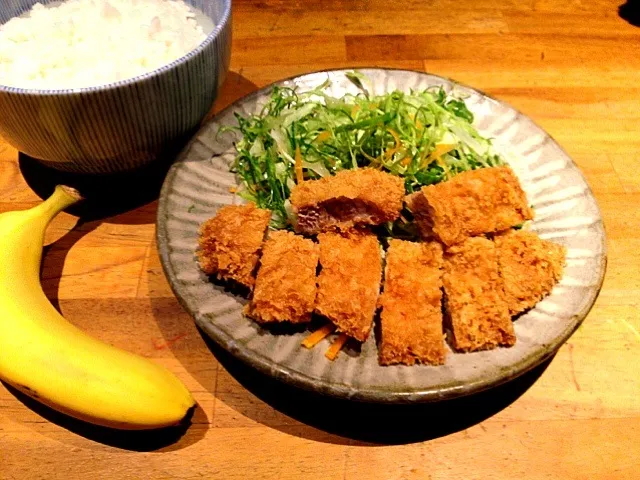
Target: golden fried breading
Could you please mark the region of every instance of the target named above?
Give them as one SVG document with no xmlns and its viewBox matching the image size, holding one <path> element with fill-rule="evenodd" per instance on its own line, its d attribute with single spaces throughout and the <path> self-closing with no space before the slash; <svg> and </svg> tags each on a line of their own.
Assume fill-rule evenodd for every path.
<svg viewBox="0 0 640 480">
<path fill-rule="evenodd" d="M 450 180 L 437 184 L 423 187 L 420 192 L 407 196 L 405 200 L 414 217 L 422 235 L 426 239 L 434 237 L 449 246 L 462 242 L 469 237 L 504 230 L 520 224 L 533 218 L 533 212 L 528 205 L 526 195 L 511 168 L 507 166 L 486 168 L 459 173 Z"/>
<path fill-rule="evenodd" d="M 403 197 L 405 192 L 403 180 L 399 177 L 371 168 L 339 171 L 336 175 L 318 180 L 305 181 L 295 186 L 291 192 L 290 199 L 293 210 L 297 215 L 296 231 L 306 234 L 312 234 L 335 229 L 347 229 L 356 225 L 376 225 L 395 220 L 399 215 L 403 205 Z"/>
<path fill-rule="evenodd" d="M 320 246 L 320 262 L 322 269 L 318 277 L 318 291 L 316 303 L 316 312 L 326 317 L 337 326 L 338 330 L 360 341 L 365 341 L 370 332 L 379 292 L 382 272 L 380 246 L 375 235 L 364 233 L 351 232 L 342 234 L 334 233 L 326 233 L 317 235 Z"/>
<path fill-rule="evenodd" d="M 449 248 L 445 253 L 443 283 L 446 296 L 445 305 L 451 322 L 453 347 L 457 350 L 468 352 L 479 350 L 492 349 L 498 346 L 513 346 L 516 340 L 513 326 L 504 297 L 503 281 L 499 274 L 496 249 L 493 242 L 483 237 L 472 237 L 458 245 Z"/>
<path fill-rule="evenodd" d="M 319 256 L 319 246 L 310 240 L 286 231 L 279 231 L 271 233 L 263 246 L 259 269 L 257 275 L 253 297 L 246 312 L 251 317 L 260 322 L 277 322 L 288 321 L 294 323 L 308 322 L 314 309 L 317 289 L 316 282 L 316 272 Z"/>
<path fill-rule="evenodd" d="M 516 315 L 532 307 L 550 292 L 562 276 L 566 252 L 563 246 L 542 239 L 533 231 L 518 230 L 505 232 L 495 236 L 500 273 L 504 281 L 505 298 L 511 315 Z"/>
<path fill-rule="evenodd" d="M 259 257 L 259 251 L 271 218 L 271 211 L 257 208 L 253 203 L 238 205 L 225 206 L 219 209 L 216 215 L 202 224 L 199 231 L 199 249 L 197 253 L 200 266 L 203 271 L 210 275 L 216 274 L 218 278 L 235 281 L 239 284 L 252 288 L 255 281 L 254 271 Z"/>
<path fill-rule="evenodd" d="M 417 243 L 394 239 L 390 243 L 387 251 L 384 290 L 381 296 L 380 305 L 382 309 L 380 317 L 381 327 L 381 339 L 379 351 L 379 360 L 382 365 L 399 364 L 412 365 L 418 363 L 440 365 L 445 363 L 445 352 L 443 333 L 443 321 L 441 308 L 443 253 L 441 245 L 437 242 Z"/>
</svg>

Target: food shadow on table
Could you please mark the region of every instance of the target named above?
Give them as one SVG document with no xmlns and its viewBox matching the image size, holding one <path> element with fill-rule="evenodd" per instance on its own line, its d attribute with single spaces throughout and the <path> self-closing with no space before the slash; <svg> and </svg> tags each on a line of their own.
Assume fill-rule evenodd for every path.
<svg viewBox="0 0 640 480">
<path fill-rule="evenodd" d="M 203 437 L 206 430 L 196 430 L 201 432 L 200 436 L 193 431 L 197 429 L 190 428 L 191 424 L 198 422 L 197 418 L 206 417 L 199 404 L 190 411 L 182 423 L 177 426 L 151 430 L 124 430 L 95 425 L 69 416 L 59 412 L 27 396 L 8 384 L 0 382 L 18 400 L 25 406 L 40 416 L 46 421 L 53 423 L 75 434 L 98 443 L 125 450 L 141 452 L 149 452 L 159 450 L 164 452 L 182 449 L 197 442 Z M 189 430 L 189 435 L 184 434 Z"/>
<path fill-rule="evenodd" d="M 84 200 L 68 208 L 68 212 L 81 218 L 84 223 L 122 215 L 154 201 L 158 198 L 163 182 L 168 170 L 178 154 L 182 144 L 168 151 L 145 167 L 127 173 L 97 175 L 63 172 L 44 165 L 37 160 L 23 153 L 19 153 L 19 168 L 28 186 L 42 199 L 48 198 L 52 193 L 56 185 L 65 185 L 78 189 Z M 154 222 L 155 218 L 151 217 L 139 220 L 144 223 Z"/>
<path fill-rule="evenodd" d="M 630 24 L 635 26 L 640 27 L 640 0 L 626 0 L 626 2 L 618 7 L 618 13 L 621 18 L 625 20 Z"/>
<path fill-rule="evenodd" d="M 451 434 L 476 425 L 501 411 L 515 401 L 531 387 L 547 368 L 553 357 L 526 373 L 504 384 L 472 395 L 434 403 L 388 405 L 365 403 L 338 399 L 292 386 L 261 373 L 237 359 L 210 339 L 204 332 L 200 331 L 201 336 L 222 367 L 253 395 L 276 410 L 300 422 L 334 435 L 370 445 L 392 444 L 405 444 L 426 441 Z M 216 396 L 241 414 L 251 416 L 253 410 L 247 410 L 237 396 L 216 392 Z M 297 435 L 305 436 L 307 430 L 296 430 Z M 255 421 L 262 422 L 258 416 Z"/>
</svg>

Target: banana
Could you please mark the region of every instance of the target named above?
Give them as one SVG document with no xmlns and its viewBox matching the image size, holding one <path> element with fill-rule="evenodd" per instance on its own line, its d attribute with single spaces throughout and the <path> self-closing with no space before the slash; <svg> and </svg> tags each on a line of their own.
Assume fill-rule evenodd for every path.
<svg viewBox="0 0 640 480">
<path fill-rule="evenodd" d="M 71 324 L 54 308 L 42 290 L 39 274 L 45 230 L 53 218 L 61 211 L 79 200 L 79 195 L 72 189 L 58 186 L 49 198 L 32 209 L 0 214 L 0 379 L 29 396 L 63 413 L 94 424 L 121 429 L 153 429 L 178 424 L 195 403 L 190 393 L 177 377 L 163 367 L 149 360 L 98 341 Z"/>
</svg>

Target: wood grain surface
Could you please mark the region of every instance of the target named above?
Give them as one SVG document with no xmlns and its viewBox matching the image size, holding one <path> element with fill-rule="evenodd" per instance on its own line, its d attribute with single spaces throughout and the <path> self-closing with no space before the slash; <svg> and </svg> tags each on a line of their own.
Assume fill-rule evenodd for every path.
<svg viewBox="0 0 640 480">
<path fill-rule="evenodd" d="M 119 433 L 82 424 L 42 407 L 5 386 L 0 386 L 0 479 L 197 479 L 410 479 L 640 479 L 640 49 L 640 30 L 618 15 L 619 0 L 270 0 L 234 0 L 232 68 L 214 111 L 257 88 L 284 77 L 324 68 L 382 66 L 422 70 L 456 79 L 505 100 L 538 122 L 566 149 L 586 175 L 601 207 L 608 236 L 609 265 L 604 287 L 593 310 L 579 330 L 550 362 L 506 386 L 449 404 L 395 408 L 356 406 L 288 389 L 243 367 L 204 339 L 173 296 L 161 270 L 154 240 L 156 200 L 163 172 L 160 168 L 126 179 L 93 180 L 95 195 L 83 208 L 59 216 L 48 231 L 42 274 L 45 291 L 70 321 L 100 339 L 154 359 L 176 373 L 192 391 L 199 405 L 187 429 L 146 433 Z M 0 140 L 0 212 L 34 206 L 63 176 L 47 170 Z M 638 1 L 630 0 L 626 11 L 638 15 Z"/>
</svg>

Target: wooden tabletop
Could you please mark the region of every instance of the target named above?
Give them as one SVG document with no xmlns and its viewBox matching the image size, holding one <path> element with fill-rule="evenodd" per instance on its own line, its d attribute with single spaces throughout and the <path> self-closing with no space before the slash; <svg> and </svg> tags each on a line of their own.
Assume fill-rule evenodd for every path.
<svg viewBox="0 0 640 480">
<path fill-rule="evenodd" d="M 0 479 L 134 479 L 257 478 L 282 480 L 303 478 L 336 479 L 638 479 L 640 474 L 640 180 L 640 30 L 618 16 L 619 0 L 254 0 L 234 0 L 232 68 L 215 109 L 277 79 L 318 69 L 360 66 L 385 66 L 428 71 L 472 85 L 510 103 L 540 124 L 567 150 L 586 176 L 603 212 L 610 261 L 603 290 L 588 318 L 551 361 L 509 385 L 455 403 L 406 409 L 354 406 L 290 390 L 244 367 L 204 340 L 172 294 L 162 272 L 154 240 L 156 200 L 161 175 L 148 175 L 144 188 L 129 196 L 122 188 L 102 187 L 107 199 L 97 210 L 61 214 L 49 228 L 42 272 L 45 291 L 70 321 L 102 340 L 151 358 L 175 372 L 192 391 L 199 405 L 188 428 L 177 432 L 114 433 L 67 419 L 0 385 Z M 36 205 L 55 179 L 0 139 L 0 212 Z M 631 1 L 624 16 L 638 15 L 638 2 Z"/>
</svg>

